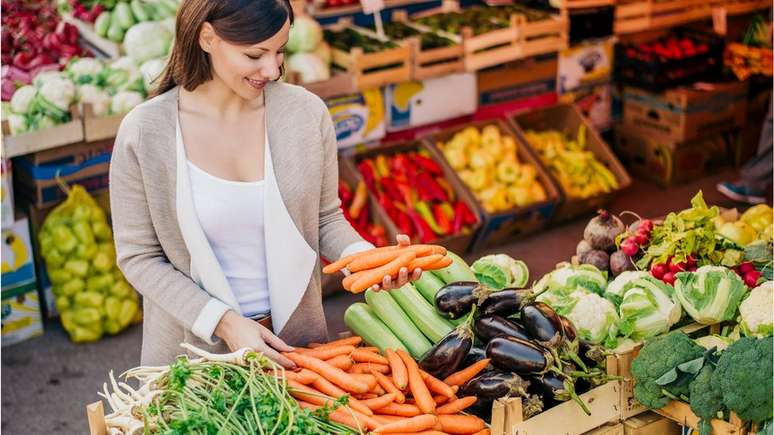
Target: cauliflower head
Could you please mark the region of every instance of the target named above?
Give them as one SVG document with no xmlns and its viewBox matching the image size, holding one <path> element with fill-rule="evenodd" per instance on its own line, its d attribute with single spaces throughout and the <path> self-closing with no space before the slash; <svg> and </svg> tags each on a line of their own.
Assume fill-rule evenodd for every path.
<svg viewBox="0 0 774 435">
<path fill-rule="evenodd" d="M 774 334 L 774 321 L 773 317 L 774 309 L 774 281 L 767 281 L 752 290 L 747 297 L 742 302 L 739 307 L 740 316 L 739 321 L 742 331 L 747 336 L 765 337 Z"/>
</svg>

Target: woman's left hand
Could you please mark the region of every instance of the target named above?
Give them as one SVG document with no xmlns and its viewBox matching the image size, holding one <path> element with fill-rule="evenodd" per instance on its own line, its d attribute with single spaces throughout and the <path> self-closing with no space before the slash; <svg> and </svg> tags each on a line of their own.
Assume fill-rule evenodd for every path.
<svg viewBox="0 0 774 435">
<path fill-rule="evenodd" d="M 374 291 L 389 290 L 399 288 L 410 282 L 418 280 L 421 276 L 422 272 L 422 268 L 417 268 L 412 271 L 410 277 L 407 267 L 400 268 L 398 275 L 397 280 L 393 280 L 391 276 L 387 275 L 383 278 L 381 285 L 375 285 L 370 288 Z M 402 247 L 409 246 L 411 242 L 410 238 L 404 234 L 399 234 L 396 238 L 398 245 Z"/>
</svg>

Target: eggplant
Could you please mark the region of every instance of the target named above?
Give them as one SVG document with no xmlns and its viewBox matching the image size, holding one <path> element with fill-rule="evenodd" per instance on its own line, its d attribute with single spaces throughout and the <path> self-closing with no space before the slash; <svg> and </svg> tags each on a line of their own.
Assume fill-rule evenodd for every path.
<svg viewBox="0 0 774 435">
<path fill-rule="evenodd" d="M 477 362 L 486 358 L 486 353 L 484 349 L 480 347 L 473 346 L 469 352 L 465 357 L 462 363 L 462 366 L 465 367 L 469 366 Z"/>
<path fill-rule="evenodd" d="M 441 288 L 436 294 L 434 301 L 437 311 L 447 318 L 456 319 L 461 317 L 470 312 L 473 307 L 494 291 L 480 284 L 480 283 L 472 281 L 461 281 L 448 284 Z"/>
<path fill-rule="evenodd" d="M 530 379 L 538 389 L 542 391 L 544 398 L 550 398 L 562 402 L 570 400 L 575 400 L 587 415 L 591 415 L 590 411 L 587 406 L 575 391 L 574 381 L 570 378 L 553 372 L 549 372 L 539 376 L 533 377 Z"/>
<path fill-rule="evenodd" d="M 557 315 L 561 322 L 564 336 L 567 341 L 574 341 L 577 339 L 578 335 L 577 331 L 573 323 L 567 318 L 561 315 Z"/>
<path fill-rule="evenodd" d="M 498 336 L 512 336 L 526 340 L 530 339 L 524 326 L 513 321 L 497 315 L 492 315 L 478 318 L 475 323 L 475 329 L 476 335 L 482 342 L 486 343 Z"/>
<path fill-rule="evenodd" d="M 606 360 L 608 353 L 601 345 L 594 344 L 581 340 L 579 347 L 579 354 L 586 364 L 590 366 L 598 366 L 604 368 L 606 364 Z"/>
<path fill-rule="evenodd" d="M 460 388 L 459 395 L 463 397 L 466 396 L 473 396 L 485 399 L 495 399 L 508 396 L 516 396 L 527 397 L 526 391 L 530 383 L 515 373 L 494 370 L 479 375 L 469 381 Z"/>
<path fill-rule="evenodd" d="M 580 345 L 577 331 L 573 323 L 567 318 L 557 314 L 562 324 L 562 328 L 564 335 L 564 339 L 559 352 L 560 356 L 576 363 L 584 372 L 588 373 L 589 369 L 586 363 L 578 354 Z"/>
<path fill-rule="evenodd" d="M 461 324 L 443 338 L 429 350 L 424 354 L 419 364 L 422 369 L 434 376 L 438 378 L 443 379 L 458 370 L 462 362 L 473 346 L 474 334 L 472 330 L 472 320 L 476 310 L 472 310 L 465 322 Z"/>
<path fill-rule="evenodd" d="M 540 302 L 532 302 L 522 307 L 521 312 L 521 320 L 531 338 L 544 346 L 554 349 L 563 343 L 564 335 L 562 322 L 557 313 L 547 304 Z"/>
<path fill-rule="evenodd" d="M 491 421 L 492 409 L 495 399 L 485 399 L 479 398 L 476 402 L 465 410 L 466 413 L 474 415 L 486 421 Z"/>
<path fill-rule="evenodd" d="M 506 289 L 492 293 L 483 300 L 479 306 L 479 311 L 482 316 L 500 315 L 500 316 L 507 317 L 518 313 L 522 305 L 531 294 L 531 289 L 514 289 Z"/>
<path fill-rule="evenodd" d="M 515 372 L 519 374 L 542 374 L 550 370 L 553 366 L 554 358 L 549 350 L 533 342 L 515 337 L 504 336 L 494 338 L 489 341 L 486 349 L 487 357 L 490 358 L 493 365 L 503 370 Z"/>
<path fill-rule="evenodd" d="M 542 396 L 537 394 L 528 394 L 527 397 L 522 399 L 522 411 L 526 420 L 540 413 L 545 409 L 545 405 Z"/>
</svg>

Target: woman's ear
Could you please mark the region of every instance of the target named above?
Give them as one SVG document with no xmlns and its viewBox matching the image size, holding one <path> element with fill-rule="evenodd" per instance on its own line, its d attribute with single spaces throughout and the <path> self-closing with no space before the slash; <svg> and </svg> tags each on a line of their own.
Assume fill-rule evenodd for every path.
<svg viewBox="0 0 774 435">
<path fill-rule="evenodd" d="M 210 53 L 214 48 L 217 39 L 217 35 L 213 27 L 209 22 L 205 22 L 202 26 L 199 36 L 199 43 L 203 51 Z"/>
</svg>

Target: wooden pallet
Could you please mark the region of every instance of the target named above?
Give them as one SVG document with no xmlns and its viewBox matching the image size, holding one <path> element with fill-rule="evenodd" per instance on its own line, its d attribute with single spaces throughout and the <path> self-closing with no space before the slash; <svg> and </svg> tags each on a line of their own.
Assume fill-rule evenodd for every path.
<svg viewBox="0 0 774 435">
<path fill-rule="evenodd" d="M 448 75 L 465 71 L 465 54 L 462 43 L 462 39 L 456 35 L 448 34 L 438 34 L 455 42 L 450 46 L 423 50 L 421 46 L 421 42 L 419 38 L 410 38 L 409 42 L 412 52 L 412 71 L 411 75 L 413 80 L 421 80 Z M 397 11 L 393 13 L 393 20 L 401 22 L 423 32 L 431 32 L 433 31 L 410 21 L 408 15 L 405 11 Z"/>
<path fill-rule="evenodd" d="M 387 84 L 404 82 L 411 79 L 411 46 L 406 42 L 399 42 L 398 47 L 374 53 L 366 53 L 359 47 L 351 47 L 349 53 L 332 47 L 332 63 L 335 67 L 347 71 L 354 79 L 357 89 L 364 90 L 380 87 Z M 332 30 L 338 30 L 348 27 L 353 28 L 351 20 L 342 19 L 328 28 Z M 376 35 L 366 29 L 357 28 L 357 30 L 368 34 L 372 37 Z"/>
<path fill-rule="evenodd" d="M 615 34 L 626 34 L 649 30 L 667 28 L 680 25 L 699 20 L 709 19 L 712 14 L 713 2 L 705 0 L 669 0 L 665 1 L 645 0 L 639 0 L 630 2 L 620 3 L 616 6 L 614 28 Z"/>
<path fill-rule="evenodd" d="M 577 403 L 570 401 L 558 405 L 530 418 L 525 419 L 522 412 L 522 403 L 520 398 L 499 399 L 492 405 L 491 434 L 499 435 L 579 435 L 613 422 L 618 423 L 620 419 L 620 382 L 612 381 L 580 395 L 591 411 L 591 415 L 586 415 Z M 610 356 L 607 361 L 608 375 L 617 375 L 617 365 L 614 357 Z"/>
</svg>

